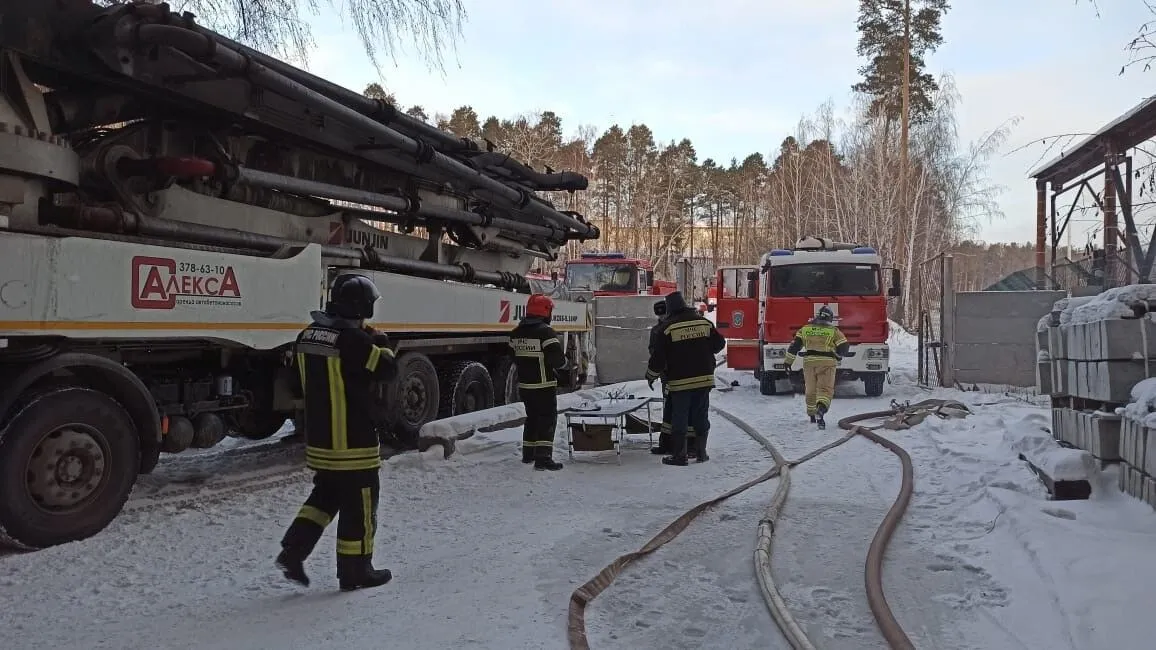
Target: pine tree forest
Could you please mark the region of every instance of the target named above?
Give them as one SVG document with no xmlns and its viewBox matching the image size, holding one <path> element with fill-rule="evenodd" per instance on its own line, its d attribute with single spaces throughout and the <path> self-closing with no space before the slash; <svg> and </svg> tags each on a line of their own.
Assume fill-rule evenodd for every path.
<svg viewBox="0 0 1156 650">
<path fill-rule="evenodd" d="M 830 104 L 800 121 L 795 130 L 766 153 L 757 151 L 725 161 L 700 159 L 690 139 L 660 141 L 646 124 L 612 125 L 602 131 L 583 125 L 566 132 L 561 115 L 548 111 L 508 117 L 482 116 L 466 105 L 447 115 L 428 116 L 421 106 L 411 106 L 407 111 L 459 136 L 485 141 L 539 169 L 574 170 L 590 177 L 589 191 L 550 197 L 558 205 L 581 212 L 601 228 L 601 239 L 565 249 L 557 264 L 584 251 L 617 251 L 651 260 L 658 278 L 672 278 L 673 264 L 681 257 L 704 258 L 710 266 L 753 263 L 770 248 L 789 246 L 806 234 L 876 246 L 890 264 L 902 269 L 906 298 L 923 270 L 934 284 L 933 266 L 924 262 L 948 251 L 963 254 L 955 261 L 958 290 L 982 289 L 1011 272 L 1033 266 L 1031 244 L 984 244 L 971 241 L 978 225 L 1001 216 L 996 203 L 999 188 L 986 177 L 986 161 L 995 154 L 1007 135 L 1006 128 L 989 134 L 983 140 L 961 147 L 956 145 L 954 109 L 957 100 L 950 78 L 943 78 L 933 97 L 934 109 L 925 121 L 912 126 L 908 202 L 900 195 L 898 133 L 893 122 L 870 115 L 868 102 L 848 118 L 840 118 Z M 366 93 L 393 99 L 374 83 Z"/>
<path fill-rule="evenodd" d="M 944 0 L 918 0 L 912 14 L 912 97 L 908 157 L 901 156 L 901 138 L 891 86 L 902 77 L 894 39 L 902 37 L 902 21 L 895 22 L 896 0 L 861 0 L 860 50 L 870 61 L 860 71 L 865 81 L 854 88 L 854 108 L 841 112 L 830 102 L 804 118 L 779 142 L 753 143 L 747 155 L 721 160 L 700 156 L 691 139 L 656 134 L 644 123 L 603 126 L 566 125 L 563 116 L 549 110 L 512 116 L 483 116 L 466 104 L 447 114 L 429 114 L 422 106 L 410 105 L 406 112 L 457 135 L 489 143 L 538 169 L 573 170 L 589 177 L 589 191 L 549 197 L 559 206 L 580 212 L 602 229 L 600 240 L 566 247 L 556 265 L 585 251 L 614 251 L 651 260 L 657 277 L 670 279 L 679 257 L 702 259 L 708 266 L 755 263 L 768 249 L 791 246 L 798 238 L 809 235 L 875 246 L 902 273 L 904 294 L 895 317 L 910 323 L 918 308 L 912 296 L 920 282 L 933 287 L 939 280 L 935 265 L 927 263 L 945 253 L 955 253 L 958 290 L 981 290 L 1008 274 L 1033 266 L 1032 245 L 975 243 L 978 226 L 1002 216 L 996 202 L 1001 189 L 987 177 L 987 162 L 1005 142 L 1012 122 L 972 143 L 959 143 L 955 111 L 960 98 L 949 75 L 935 80 L 924 71 L 923 55 L 940 43 L 938 16 L 948 8 Z M 406 106 L 375 82 L 366 87 L 365 94 Z"/>
</svg>

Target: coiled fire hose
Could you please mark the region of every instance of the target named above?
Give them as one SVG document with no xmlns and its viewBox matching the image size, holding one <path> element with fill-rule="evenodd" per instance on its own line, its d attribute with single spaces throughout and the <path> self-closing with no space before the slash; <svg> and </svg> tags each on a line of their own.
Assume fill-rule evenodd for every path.
<svg viewBox="0 0 1156 650">
<path fill-rule="evenodd" d="M 839 427 L 847 431 L 846 435 L 793 461 L 787 461 L 768 439 L 737 417 L 717 407 L 712 409 L 754 439 L 772 455 L 774 466 L 764 474 L 715 498 L 695 506 L 668 525 L 638 550 L 619 557 L 572 593 L 568 613 L 568 636 L 570 647 L 576 650 L 590 650 L 585 628 L 585 611 L 590 602 L 607 589 L 626 567 L 669 543 L 689 526 L 691 522 L 707 509 L 754 486 L 776 477 L 781 478 L 766 513 L 759 523 L 755 557 L 756 576 L 772 616 L 788 641 L 797 650 L 813 650 L 814 646 L 788 611 L 785 601 L 774 582 L 771 570 L 771 548 L 775 523 L 785 503 L 790 488 L 790 469 L 840 445 L 859 435 L 885 447 L 899 457 L 902 467 L 902 480 L 899 494 L 878 528 L 868 550 L 865 566 L 864 579 L 869 606 L 882 635 L 892 650 L 914 650 L 914 646 L 890 610 L 882 586 L 882 562 L 887 546 L 910 501 L 914 483 L 912 462 L 906 451 L 894 442 L 875 433 L 873 429 L 857 424 L 867 420 L 882 418 L 888 419 L 880 427 L 891 429 L 908 429 L 932 414 L 942 417 L 962 417 L 970 412 L 965 406 L 955 401 L 931 399 L 913 404 L 901 405 L 893 401 L 891 409 L 854 415 L 838 420 Z"/>
</svg>

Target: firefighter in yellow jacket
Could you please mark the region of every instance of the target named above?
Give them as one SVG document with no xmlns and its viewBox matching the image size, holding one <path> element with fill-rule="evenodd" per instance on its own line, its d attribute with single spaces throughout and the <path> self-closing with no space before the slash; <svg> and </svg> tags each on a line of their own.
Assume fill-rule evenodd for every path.
<svg viewBox="0 0 1156 650">
<path fill-rule="evenodd" d="M 303 565 L 331 520 L 337 518 L 337 574 L 341 591 L 382 586 L 393 578 L 389 569 L 375 569 L 372 565 L 380 485 L 378 472 L 381 465 L 378 434 L 371 418 L 371 387 L 377 381 L 390 379 L 396 372 L 394 357 L 386 336 L 375 332 L 364 323 L 372 317 L 380 292 L 369 278 L 358 274 L 344 274 L 335 279 L 325 311 L 312 312 L 313 323 L 299 334 L 295 346 L 295 358 L 304 394 L 304 429 L 306 465 L 315 472 L 313 489 L 286 532 L 276 562 L 286 578 L 303 585 L 310 584 Z"/>
<path fill-rule="evenodd" d="M 814 319 L 798 330 L 787 351 L 784 363 L 789 370 L 794 363 L 797 355 L 803 356 L 803 371 L 805 386 L 806 409 L 811 422 L 816 423 L 820 429 L 825 428 L 825 414 L 829 411 L 833 396 L 839 358 L 854 356 L 849 350 L 849 344 L 845 336 L 834 324 L 834 314 L 828 306 L 824 305 L 818 311 Z"/>
</svg>

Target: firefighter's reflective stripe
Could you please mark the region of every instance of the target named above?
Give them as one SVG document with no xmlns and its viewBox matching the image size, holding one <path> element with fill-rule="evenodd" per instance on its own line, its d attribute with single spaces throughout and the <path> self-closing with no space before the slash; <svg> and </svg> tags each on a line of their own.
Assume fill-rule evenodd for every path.
<svg viewBox="0 0 1156 650">
<path fill-rule="evenodd" d="M 333 451 L 343 451 L 348 449 L 348 433 L 346 417 L 346 395 L 341 366 L 341 360 L 337 357 L 327 357 L 328 384 L 330 396 L 330 414 Z"/>
<path fill-rule="evenodd" d="M 336 541 L 336 550 L 338 555 L 355 556 L 372 556 L 374 547 L 375 515 L 371 488 L 364 487 L 360 490 L 361 504 L 361 526 L 364 533 L 362 538 L 355 540 L 338 537 Z"/>
<path fill-rule="evenodd" d="M 306 355 L 303 353 L 296 353 L 296 362 L 302 391 L 304 392 L 306 388 Z"/>
<path fill-rule="evenodd" d="M 678 322 L 665 328 L 664 333 L 670 336 L 671 342 L 677 342 L 699 338 L 706 338 L 710 336 L 711 324 L 707 320 L 700 319 Z"/>
<path fill-rule="evenodd" d="M 797 335 L 797 339 L 802 341 L 805 350 L 801 355 L 804 359 L 804 365 L 828 365 L 837 359 L 836 349 L 848 341 L 839 329 L 833 326 L 825 325 L 807 325 L 800 329 Z"/>
<path fill-rule="evenodd" d="M 316 507 L 306 504 L 301 507 L 296 517 L 315 523 L 322 528 L 326 528 L 332 521 L 332 516 Z"/>
<path fill-rule="evenodd" d="M 306 463 L 310 468 L 324 470 L 368 470 L 380 467 L 380 451 L 379 447 L 337 450 L 306 446 Z"/>
<path fill-rule="evenodd" d="M 661 374 L 652 370 L 648 367 L 645 376 L 646 380 L 652 380 L 660 378 Z"/>
<path fill-rule="evenodd" d="M 714 374 L 703 375 L 674 380 L 669 380 L 667 383 L 668 389 L 673 392 L 691 390 L 714 387 Z"/>
<path fill-rule="evenodd" d="M 388 348 L 384 348 L 375 345 L 371 347 L 365 366 L 368 371 L 372 372 L 376 371 L 381 358 L 384 356 L 389 359 L 394 359 L 394 352 Z"/>
</svg>

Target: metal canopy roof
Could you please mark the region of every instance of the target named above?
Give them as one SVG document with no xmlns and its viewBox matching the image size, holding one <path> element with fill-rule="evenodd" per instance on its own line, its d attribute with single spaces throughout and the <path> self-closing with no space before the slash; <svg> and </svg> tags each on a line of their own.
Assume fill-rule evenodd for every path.
<svg viewBox="0 0 1156 650">
<path fill-rule="evenodd" d="M 1146 99 L 1075 146 L 1030 173 L 1030 177 L 1042 182 L 1051 182 L 1055 189 L 1101 164 L 1109 144 L 1113 144 L 1118 152 L 1122 152 L 1156 136 L 1156 95 Z"/>
</svg>

